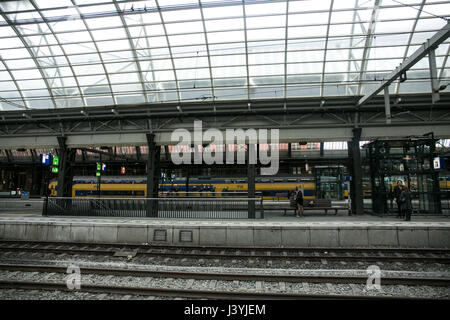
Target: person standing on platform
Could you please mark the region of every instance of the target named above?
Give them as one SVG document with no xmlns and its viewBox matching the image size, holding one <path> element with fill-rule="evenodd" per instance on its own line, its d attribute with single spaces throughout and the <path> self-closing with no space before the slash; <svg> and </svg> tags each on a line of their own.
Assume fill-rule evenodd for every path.
<svg viewBox="0 0 450 320">
<path fill-rule="evenodd" d="M 298 217 L 303 216 L 303 194 L 301 189 L 299 188 L 296 195 L 296 201 L 298 209 L 297 216 Z"/>
<path fill-rule="evenodd" d="M 412 205 L 410 193 L 407 187 L 403 185 L 403 189 L 401 192 L 399 197 L 399 201 L 401 206 L 402 216 L 405 216 L 404 220 L 406 221 L 410 221 L 411 219 L 412 209 Z"/>
<path fill-rule="evenodd" d="M 400 195 L 403 189 L 402 180 L 398 180 L 397 183 L 397 184 L 394 189 L 394 201 L 396 202 L 398 210 L 397 217 L 395 218 L 402 218 L 401 204 L 399 203 Z"/>
</svg>

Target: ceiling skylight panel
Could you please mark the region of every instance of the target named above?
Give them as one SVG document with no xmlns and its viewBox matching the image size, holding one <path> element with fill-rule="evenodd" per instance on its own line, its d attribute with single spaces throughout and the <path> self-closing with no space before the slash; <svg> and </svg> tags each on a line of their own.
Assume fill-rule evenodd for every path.
<svg viewBox="0 0 450 320">
<path fill-rule="evenodd" d="M 321 37 L 325 37 L 327 32 L 327 26 L 310 26 L 308 27 L 290 27 L 288 30 L 288 37 L 289 39 L 296 38 L 300 38 Z"/>
<path fill-rule="evenodd" d="M 329 35 L 330 37 L 335 36 L 346 36 L 352 34 L 352 30 L 353 26 L 352 24 L 340 24 L 338 25 L 331 25 L 329 29 Z"/>
<path fill-rule="evenodd" d="M 235 67 L 216 67 L 212 68 L 212 73 L 214 78 L 237 77 L 246 77 L 247 74 L 246 67 L 242 66 L 242 67 L 237 66 Z"/>
<path fill-rule="evenodd" d="M 184 58 L 174 59 L 175 68 L 177 69 L 190 68 L 194 67 L 197 68 L 207 67 L 209 66 L 208 59 L 207 57 L 194 57 L 190 58 Z"/>
<path fill-rule="evenodd" d="M 250 65 L 255 64 L 261 64 L 268 63 L 266 64 L 279 63 L 284 63 L 285 57 L 284 51 L 279 53 L 274 53 L 254 54 L 249 54 L 249 59 L 248 57 L 249 63 Z"/>
<path fill-rule="evenodd" d="M 313 0 L 305 0 L 303 1 L 289 1 L 289 12 L 301 12 L 316 11 L 329 10 L 331 1 L 329 0 L 319 0 L 321 1 Z"/>
<path fill-rule="evenodd" d="M 321 73 L 323 64 L 322 62 L 318 63 L 306 63 L 288 64 L 287 67 L 287 73 L 290 74 L 302 74 L 317 73 Z"/>
<path fill-rule="evenodd" d="M 105 64 L 106 69 L 108 73 L 123 72 L 130 72 L 137 71 L 137 68 L 135 63 L 133 62 L 122 62 L 120 63 L 111 63 Z"/>
<path fill-rule="evenodd" d="M 46 85 L 44 81 L 41 79 L 38 79 L 34 80 L 19 80 L 17 81 L 18 85 L 22 90 L 37 89 L 46 89 Z"/>
<path fill-rule="evenodd" d="M 202 22 L 200 21 L 193 21 L 195 22 L 174 23 L 166 23 L 166 30 L 169 35 L 184 33 L 199 33 L 204 31 Z"/>
<path fill-rule="evenodd" d="M 445 20 L 438 18 L 433 18 L 429 19 L 419 19 L 416 26 L 415 30 L 416 32 L 421 31 L 432 31 L 439 30 L 444 27 L 446 23 Z"/>
<path fill-rule="evenodd" d="M 211 56 L 210 58 L 211 62 L 211 66 L 217 67 L 220 66 L 228 66 L 245 65 L 246 63 L 246 56 L 244 55 L 228 55 L 224 56 Z"/>
<path fill-rule="evenodd" d="M 173 22 L 189 20 L 201 20 L 201 14 L 199 9 L 190 9 L 189 10 L 185 10 L 163 11 L 162 13 L 164 22 L 166 23 Z"/>
<path fill-rule="evenodd" d="M 102 74 L 105 72 L 103 66 L 100 64 L 91 64 L 89 65 L 75 66 L 73 67 L 74 71 L 77 75 L 87 75 L 98 74 Z"/>
<path fill-rule="evenodd" d="M 7 65 L 9 69 L 22 68 L 35 68 L 36 66 L 36 64 L 34 60 L 30 58 L 30 59 L 10 60 L 3 60 L 3 62 Z M 4 65 L 2 64 L 0 64 L 0 65 Z"/>
<path fill-rule="evenodd" d="M 11 72 L 13 76 L 16 80 L 21 80 L 38 79 L 42 78 L 42 76 L 39 71 L 38 69 L 29 69 L 27 70 L 11 70 Z"/>
<path fill-rule="evenodd" d="M 97 51 L 93 42 L 89 42 L 91 43 L 75 44 L 63 45 L 64 50 L 68 55 L 73 54 L 96 53 Z"/>
<path fill-rule="evenodd" d="M 86 30 L 85 23 L 81 20 L 72 20 L 68 21 L 62 21 L 50 23 L 51 29 L 56 33 L 68 31 L 73 31 Z"/>
<path fill-rule="evenodd" d="M 56 18 L 65 17 L 69 20 L 71 19 L 72 20 L 77 19 L 79 18 L 79 14 L 78 12 L 75 8 L 71 7 L 67 7 L 67 8 L 52 10 L 42 10 L 40 11 L 45 18 L 49 18 L 52 17 Z"/>
<path fill-rule="evenodd" d="M 299 26 L 320 25 L 327 25 L 328 23 L 328 19 L 329 13 L 327 12 L 322 12 L 318 13 L 311 13 L 293 14 L 289 14 L 288 21 L 288 25 L 291 26 Z"/>
<path fill-rule="evenodd" d="M 186 34 L 188 35 L 183 35 L 169 36 L 169 42 L 171 46 L 180 46 L 198 44 L 203 44 L 205 43 L 205 39 L 204 34 Z"/>
<path fill-rule="evenodd" d="M 7 12 L 17 11 L 34 10 L 34 8 L 32 4 L 27 0 L 22 0 L 24 1 L 4 1 L 0 2 L 0 7 L 2 11 Z"/>
<path fill-rule="evenodd" d="M 109 40 L 118 39 L 125 39 L 127 38 L 127 34 L 123 28 L 115 28 L 113 29 L 99 30 L 95 31 L 97 30 L 92 31 L 92 35 L 95 41 Z"/>
<path fill-rule="evenodd" d="M 198 79 L 209 78 L 210 76 L 210 72 L 208 68 L 200 68 L 198 69 L 178 69 L 176 70 L 177 78 L 178 80 L 187 79 Z"/>
<path fill-rule="evenodd" d="M 422 13 L 421 12 L 421 17 L 431 17 L 429 16 L 447 17 L 447 19 L 450 15 L 450 4 L 448 3 L 431 4 L 427 3 L 424 7 Z"/>
<path fill-rule="evenodd" d="M 246 20 L 246 26 L 248 29 L 255 28 L 282 27 L 285 27 L 286 20 L 286 16 L 284 15 L 273 15 L 275 16 L 253 17 L 247 17 Z"/>
<path fill-rule="evenodd" d="M 382 59 L 380 60 L 369 60 L 367 66 L 367 70 L 370 71 L 388 71 L 393 70 L 404 60 L 402 59 Z"/>
<path fill-rule="evenodd" d="M 147 79 L 148 81 L 150 75 L 152 76 L 151 80 L 158 81 L 170 81 L 175 80 L 175 77 L 173 69 L 172 71 L 157 71 L 150 73 L 152 74 L 147 74 Z M 154 78 L 153 80 L 153 76 L 154 74 Z"/>
<path fill-rule="evenodd" d="M 285 28 L 276 28 L 272 29 L 252 30 L 247 30 L 247 40 L 250 41 L 264 40 L 273 39 L 284 39 L 285 37 Z"/>
<path fill-rule="evenodd" d="M 375 33 L 382 33 L 403 32 L 411 32 L 414 24 L 414 20 L 408 20 L 404 21 L 400 21 L 382 22 L 380 21 L 376 23 L 375 29 Z"/>
<path fill-rule="evenodd" d="M 245 6 L 246 16 L 257 15 L 280 14 L 285 14 L 286 12 L 286 2 L 267 2 L 269 3 L 255 4 L 246 4 Z"/>
<path fill-rule="evenodd" d="M 46 34 L 48 35 L 31 36 L 27 36 L 23 37 L 27 43 L 31 46 L 38 46 L 53 45 L 57 45 L 58 43 L 57 39 L 52 35 L 50 34 Z"/>
<path fill-rule="evenodd" d="M 287 55 L 287 62 L 289 63 L 302 62 L 312 62 L 323 61 L 324 55 L 324 51 L 300 51 L 296 52 L 288 52 Z"/>
<path fill-rule="evenodd" d="M 235 19 L 213 20 L 207 20 L 205 21 L 205 25 L 207 32 L 219 31 L 230 30 L 237 30 L 244 29 L 244 19 L 242 18 L 235 18 Z"/>
<path fill-rule="evenodd" d="M 5 37 L 12 37 L 16 36 L 16 34 L 12 28 L 8 26 L 2 26 L 4 27 L 0 27 L 0 40 Z"/>
<path fill-rule="evenodd" d="M 266 64 L 268 65 L 250 65 L 249 68 L 249 75 L 253 77 L 254 76 L 278 75 L 283 75 L 284 73 L 284 64 L 278 64 L 272 65 Z"/>
<path fill-rule="evenodd" d="M 417 10 L 408 6 L 401 6 L 403 7 L 391 8 L 385 8 L 379 9 L 378 16 L 378 20 L 395 20 L 393 21 L 400 19 L 416 19 L 418 14 Z M 395 29 L 391 31 L 396 31 L 396 29 Z"/>
<path fill-rule="evenodd" d="M 92 39 L 88 31 L 82 31 L 80 32 L 62 33 L 56 34 L 56 36 L 61 44 L 70 43 L 84 42 L 88 42 L 92 41 Z"/>
<path fill-rule="evenodd" d="M 109 77 L 111 83 L 117 83 L 115 84 L 122 83 L 128 83 L 139 82 L 139 78 L 137 73 L 121 73 L 119 74 L 110 74 Z"/>
<path fill-rule="evenodd" d="M 92 63 L 101 63 L 99 55 L 96 53 L 92 53 L 94 54 L 78 55 L 70 55 L 67 57 L 69 60 L 71 64 L 75 64 Z"/>
<path fill-rule="evenodd" d="M 213 32 L 207 33 L 208 43 L 214 43 L 233 42 L 240 42 L 245 41 L 245 36 L 243 31 L 228 31 L 224 32 Z"/>
<path fill-rule="evenodd" d="M 0 39 L 0 43 L 2 48 L 4 49 L 11 48 L 18 48 L 23 47 L 23 43 L 22 42 L 19 38 L 15 37 L 16 38 L 6 38 Z"/>
<path fill-rule="evenodd" d="M 203 14 L 205 19 L 217 19 L 229 17 L 242 17 L 243 15 L 243 9 L 242 5 L 237 5 L 233 6 L 216 7 L 210 8 L 203 8 Z"/>
<path fill-rule="evenodd" d="M 85 19 L 85 20 L 87 24 L 90 29 L 107 28 L 119 27 L 123 25 L 119 17 L 104 17 L 102 18 L 95 18 Z"/>
<path fill-rule="evenodd" d="M 114 40 L 110 41 L 100 41 L 96 42 L 99 51 L 107 52 L 108 51 L 116 51 L 130 49 L 130 45 L 128 40 Z"/>
<path fill-rule="evenodd" d="M 24 48 L 18 48 L 16 49 L 0 49 L 0 55 L 2 58 L 3 59 L 14 59 L 25 58 L 29 58 L 30 56 L 29 52 Z"/>
</svg>

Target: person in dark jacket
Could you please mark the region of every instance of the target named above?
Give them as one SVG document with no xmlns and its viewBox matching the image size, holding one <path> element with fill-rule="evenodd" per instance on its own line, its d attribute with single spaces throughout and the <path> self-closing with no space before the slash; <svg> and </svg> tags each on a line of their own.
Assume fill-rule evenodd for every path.
<svg viewBox="0 0 450 320">
<path fill-rule="evenodd" d="M 302 189 L 299 189 L 296 195 L 296 201 L 298 209 L 297 216 L 298 217 L 303 216 L 303 194 L 301 190 Z"/>
<path fill-rule="evenodd" d="M 401 192 L 402 192 L 403 188 L 402 181 L 398 179 L 397 184 L 394 189 L 394 201 L 396 202 L 398 210 L 397 217 L 398 218 L 402 218 L 403 216 L 401 208 L 401 205 L 399 201 Z"/>
<path fill-rule="evenodd" d="M 411 196 L 409 191 L 407 187 L 403 185 L 403 189 L 400 194 L 399 198 L 402 214 L 405 218 L 404 219 L 405 221 L 409 221 L 411 220 L 412 208 Z"/>
</svg>

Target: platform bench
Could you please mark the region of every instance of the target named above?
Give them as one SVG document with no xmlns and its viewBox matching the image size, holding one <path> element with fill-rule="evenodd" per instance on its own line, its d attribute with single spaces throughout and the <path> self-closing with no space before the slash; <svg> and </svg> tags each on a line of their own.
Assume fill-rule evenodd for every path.
<svg viewBox="0 0 450 320">
<path fill-rule="evenodd" d="M 331 200 L 321 199 L 315 199 L 311 200 L 304 200 L 304 204 L 303 209 L 304 211 L 313 210 L 318 210 L 325 211 L 325 214 L 327 214 L 329 210 L 331 211 L 335 210 L 334 211 L 335 216 L 337 214 L 339 210 L 349 210 L 348 207 L 338 206 L 332 206 L 331 204 Z M 289 206 L 285 205 L 282 206 L 276 209 L 284 210 L 284 215 L 286 215 L 287 211 L 290 210 L 294 210 L 294 215 L 298 214 L 297 213 L 297 204 L 295 200 L 290 200 L 290 202 Z"/>
</svg>

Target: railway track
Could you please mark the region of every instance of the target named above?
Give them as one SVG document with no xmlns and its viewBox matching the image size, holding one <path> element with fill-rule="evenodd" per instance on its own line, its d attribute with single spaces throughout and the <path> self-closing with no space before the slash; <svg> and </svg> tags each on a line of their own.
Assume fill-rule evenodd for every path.
<svg viewBox="0 0 450 320">
<path fill-rule="evenodd" d="M 170 288 L 150 288 L 127 286 L 84 285 L 79 290 L 80 292 L 99 293 L 144 296 L 153 296 L 198 299 L 217 299 L 262 300 L 266 299 L 270 300 L 305 299 L 320 299 L 353 300 L 358 299 L 369 300 L 385 300 L 387 297 L 364 295 L 348 295 L 326 294 L 290 293 L 260 292 L 229 291 L 209 290 L 172 289 Z M 43 290 L 47 290 L 70 291 L 64 283 L 35 282 L 23 281 L 0 281 L 0 289 Z M 416 299 L 413 297 L 388 297 L 391 299 L 405 300 Z M 415 298 L 418 300 L 424 300 L 424 298 Z"/>
<path fill-rule="evenodd" d="M 397 249 L 383 248 L 379 249 L 355 248 L 276 248 L 208 247 L 133 245 L 69 243 L 41 242 L 4 241 L 0 241 L 0 252 L 13 252 L 18 251 L 22 252 L 41 253 L 98 255 L 113 256 L 111 255 L 162 257 L 166 258 L 215 259 L 231 259 L 290 260 L 322 261 L 324 259 L 332 261 L 401 262 L 409 262 L 432 263 L 450 264 L 450 250 L 440 249 Z"/>
<path fill-rule="evenodd" d="M 81 274 L 111 275 L 118 276 L 147 277 L 178 278 L 184 279 L 207 280 L 244 281 L 292 282 L 303 283 L 301 282 L 316 283 L 345 283 L 366 284 L 367 280 L 367 276 L 318 275 L 301 274 L 297 275 L 273 274 L 239 273 L 195 272 L 166 271 L 124 268 L 116 268 L 80 267 Z M 383 283 L 390 285 L 422 285 L 450 287 L 450 278 L 436 277 L 391 277 L 383 277 Z M 31 272 L 66 273 L 67 267 L 45 265 L 27 264 L 3 264 L 0 264 L 0 270 Z"/>
<path fill-rule="evenodd" d="M 149 296 L 166 298 L 207 299 L 379 299 L 392 298 L 396 299 L 415 298 L 449 299 L 450 275 L 443 269 L 449 258 L 449 250 L 403 250 L 402 255 L 395 249 L 365 249 L 340 248 L 336 250 L 327 248 L 242 248 L 130 245 L 8 241 L 0 241 L 0 293 L 10 289 L 40 292 L 48 291 L 68 292 L 65 278 L 68 266 L 72 264 L 79 266 L 82 279 L 81 293 L 88 294 L 139 296 Z M 373 261 L 420 261 L 406 266 L 412 267 L 403 273 L 403 265 L 399 262 L 383 266 L 382 283 L 387 292 L 371 293 L 366 291 L 367 275 L 363 262 Z M 355 269 L 317 269 L 325 266 L 309 264 L 308 260 L 328 259 L 357 261 Z M 288 269 L 273 269 L 265 263 L 275 259 L 306 260 L 301 265 L 311 269 L 296 269 L 294 264 Z M 234 263 L 232 267 L 227 267 L 229 259 L 263 259 L 262 268 L 250 268 Z M 198 261 L 214 257 L 218 267 L 200 267 Z M 440 271 L 424 272 L 428 262 L 444 263 L 432 268 Z M 185 258 L 195 259 L 196 263 L 189 267 L 182 264 Z M 175 266 L 166 265 L 169 257 L 178 258 Z M 397 263 L 402 265 L 400 272 L 390 268 Z M 118 254 L 129 259 L 111 259 Z M 137 259 L 131 263 L 131 259 L 138 256 L 151 258 Z M 153 264 L 153 260 L 162 263 L 162 265 Z M 415 272 L 415 265 L 419 267 L 420 272 Z M 154 260 L 155 256 L 165 260 Z"/>
</svg>

